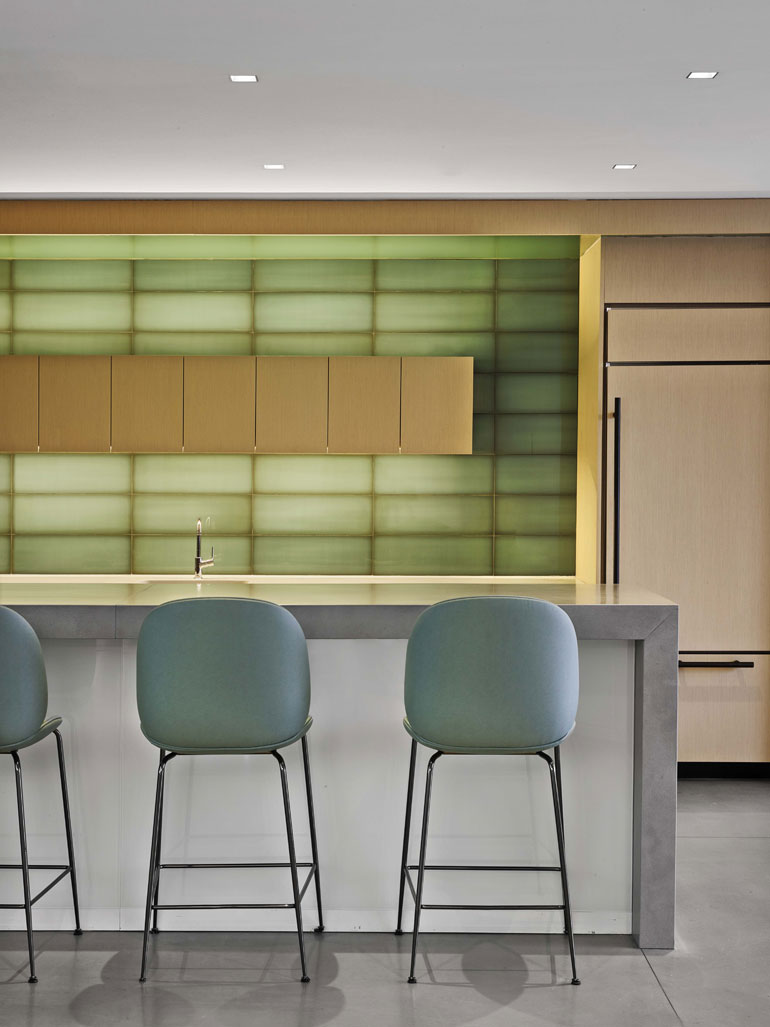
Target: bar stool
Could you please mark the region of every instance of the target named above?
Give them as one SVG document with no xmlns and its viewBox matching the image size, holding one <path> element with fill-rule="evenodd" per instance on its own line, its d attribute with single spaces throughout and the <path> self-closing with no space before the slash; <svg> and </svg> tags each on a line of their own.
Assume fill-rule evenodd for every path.
<svg viewBox="0 0 770 1027">
<path fill-rule="evenodd" d="M 421 911 L 427 909 L 563 910 L 572 966 L 572 985 L 578 985 L 564 845 L 560 745 L 573 730 L 578 700 L 578 660 L 576 634 L 569 618 L 559 607 L 543 601 L 514 597 L 478 597 L 440 602 L 419 616 L 408 643 L 405 676 L 405 728 L 412 738 L 396 934 L 400 936 L 405 886 L 409 886 L 415 906 L 409 983 L 416 983 L 415 966 Z M 433 773 L 438 758 L 452 754 L 481 755 L 538 755 L 549 767 L 559 858 L 559 866 L 441 866 L 425 864 Z M 452 870 L 555 871 L 561 874 L 563 903 L 559 905 L 451 905 L 422 904 L 425 871 Z M 418 865 L 407 865 L 417 743 L 436 750 L 428 761 L 419 861 Z M 418 870 L 416 889 L 410 874 Z M 545 749 L 554 749 L 554 760 L 546 753 Z"/>
<path fill-rule="evenodd" d="M 20 904 L 0 904 L 1 909 L 25 909 L 30 971 L 29 983 L 37 983 L 32 920 L 32 906 L 66 876 L 70 876 L 76 929 L 74 935 L 81 935 L 77 886 L 69 804 L 62 738 L 58 729 L 62 722 L 60 716 L 46 719 L 48 703 L 47 679 L 41 646 L 33 629 L 23 617 L 8 608 L 0 607 L 0 753 L 11 755 L 14 763 L 21 857 L 21 864 L 1 864 L 0 869 L 22 870 L 24 902 Z M 27 748 L 53 733 L 56 739 L 68 857 L 68 864 L 62 865 L 29 863 L 24 808 L 22 773 L 19 750 Z M 29 870 L 53 870 L 61 872 L 51 882 L 32 898 L 29 877 Z"/>
<path fill-rule="evenodd" d="M 315 883 L 319 923 L 316 932 L 324 931 L 312 789 L 306 736 L 313 719 L 309 717 L 310 683 L 307 643 L 299 623 L 287 610 L 266 601 L 231 598 L 195 598 L 167 603 L 149 613 L 139 633 L 137 657 L 137 703 L 143 734 L 160 750 L 150 860 L 140 981 L 146 980 L 147 947 L 152 915 L 152 933 L 158 933 L 158 910 L 180 909 L 295 909 L 303 983 L 308 981 L 304 951 L 301 901 L 312 879 Z M 289 853 L 288 863 L 161 864 L 162 821 L 166 764 L 176 756 L 205 754 L 271 754 L 279 764 Z M 294 902 L 190 905 L 158 904 L 161 869 L 198 869 L 210 867 L 234 868 L 279 867 L 290 868 Z M 296 859 L 286 766 L 279 750 L 301 740 L 313 863 L 298 863 Z M 298 882 L 298 867 L 310 870 L 301 888 Z"/>
</svg>

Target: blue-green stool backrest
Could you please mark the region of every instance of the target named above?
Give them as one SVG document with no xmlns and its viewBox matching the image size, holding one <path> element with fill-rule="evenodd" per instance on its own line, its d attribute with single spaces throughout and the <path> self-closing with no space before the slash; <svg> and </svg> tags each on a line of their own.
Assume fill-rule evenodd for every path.
<svg viewBox="0 0 770 1027">
<path fill-rule="evenodd" d="M 137 703 L 143 731 L 155 744 L 170 750 L 254 749 L 268 748 L 299 733 L 307 720 L 310 698 L 310 678 L 306 639 L 296 619 L 284 608 L 264 601 L 232 598 L 196 598 L 168 603 L 149 613 L 140 630 L 137 655 Z"/>
<path fill-rule="evenodd" d="M 0 607 L 0 749 L 30 736 L 37 732 L 45 720 L 48 704 L 47 678 L 40 643 L 33 629 L 23 617 L 8 608 Z"/>
<path fill-rule="evenodd" d="M 446 601 L 432 606 L 420 616 L 408 642 L 405 681 L 405 703 L 407 718 L 415 734 L 450 748 L 512 750 L 545 746 L 566 737 L 574 724 L 578 700 L 578 660 L 576 634 L 570 619 L 559 607 L 543 601 L 514 597 L 478 597 Z"/>
</svg>

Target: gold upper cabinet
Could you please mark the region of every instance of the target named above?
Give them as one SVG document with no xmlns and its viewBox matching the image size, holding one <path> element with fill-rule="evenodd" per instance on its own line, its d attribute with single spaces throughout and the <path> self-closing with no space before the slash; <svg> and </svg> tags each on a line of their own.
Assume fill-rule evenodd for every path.
<svg viewBox="0 0 770 1027">
<path fill-rule="evenodd" d="M 176 356 L 114 356 L 112 360 L 112 449 L 116 452 L 153 453 L 172 453 L 183 451 L 183 358 Z"/>
<path fill-rule="evenodd" d="M 110 448 L 110 413 L 111 358 L 107 356 L 40 356 L 39 361 L 39 443 L 41 452 L 108 452 Z"/>
<path fill-rule="evenodd" d="M 473 357 L 402 357 L 401 427 L 401 452 L 416 454 L 468 454 L 472 452 L 473 416 Z"/>
<path fill-rule="evenodd" d="M 397 453 L 399 449 L 400 425 L 400 375 L 401 357 L 329 357 L 329 415 L 328 448 L 330 453 Z"/>
<path fill-rule="evenodd" d="M 257 361 L 256 408 L 256 450 L 261 453 L 325 453 L 327 446 L 327 421 L 329 361 L 327 357 L 303 356 L 258 356 Z"/>
<path fill-rule="evenodd" d="M 38 356 L 0 356 L 0 452 L 25 452 L 36 451 L 38 446 Z"/>
<path fill-rule="evenodd" d="M 256 358 L 251 356 L 197 356 L 184 358 L 184 447 L 186 452 L 201 453 L 252 453 L 255 446 L 255 392 Z"/>
</svg>

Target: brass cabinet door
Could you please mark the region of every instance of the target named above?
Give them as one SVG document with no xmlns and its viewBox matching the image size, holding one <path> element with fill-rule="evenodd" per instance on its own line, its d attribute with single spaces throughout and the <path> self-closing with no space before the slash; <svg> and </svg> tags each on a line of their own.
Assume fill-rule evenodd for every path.
<svg viewBox="0 0 770 1027">
<path fill-rule="evenodd" d="M 330 453 L 398 453 L 400 441 L 400 357 L 353 357 L 329 357 L 329 416 L 328 445 Z"/>
<path fill-rule="evenodd" d="M 41 452 L 108 452 L 110 448 L 110 429 L 111 409 L 110 396 L 111 374 L 111 358 L 107 356 L 40 356 L 39 361 L 39 443 Z"/>
<path fill-rule="evenodd" d="M 256 451 L 262 453 L 325 453 L 327 448 L 327 425 L 329 361 L 327 357 L 301 356 L 258 356 L 257 360 L 256 429 Z"/>
<path fill-rule="evenodd" d="M 251 356 L 184 357 L 184 447 L 186 452 L 199 453 L 253 453 L 255 444 L 255 392 L 256 358 Z"/>
<path fill-rule="evenodd" d="M 0 452 L 35 452 L 38 447 L 38 356 L 12 356 L 0 356 Z"/>
<path fill-rule="evenodd" d="M 112 357 L 112 449 L 116 452 L 141 453 L 181 453 L 183 442 L 183 358 L 179 356 L 132 356 Z"/>
<path fill-rule="evenodd" d="M 473 412 L 473 357 L 402 357 L 401 431 L 401 453 L 429 454 L 468 454 L 472 452 Z"/>
</svg>

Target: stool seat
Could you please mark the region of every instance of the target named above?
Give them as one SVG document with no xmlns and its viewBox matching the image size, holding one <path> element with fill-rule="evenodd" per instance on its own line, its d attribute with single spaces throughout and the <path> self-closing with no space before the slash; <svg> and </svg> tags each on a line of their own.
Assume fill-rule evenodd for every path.
<svg viewBox="0 0 770 1027">
<path fill-rule="evenodd" d="M 14 752 L 32 745 L 46 737 L 62 725 L 62 717 L 54 717 L 45 720 L 38 730 L 23 739 L 10 743 L 4 743 L 0 748 L 0 753 L 5 754 Z"/>
<path fill-rule="evenodd" d="M 404 726 L 407 732 L 414 740 L 427 747 L 438 750 L 446 754 L 491 755 L 531 755 L 536 754 L 542 750 L 556 748 L 569 737 L 575 726 L 574 722 L 568 732 L 558 739 L 543 742 L 534 746 L 524 747 L 489 747 L 454 745 L 449 744 L 445 741 L 440 743 L 424 737 L 415 731 L 409 722 L 408 718 L 404 718 Z"/>
<path fill-rule="evenodd" d="M 290 737 L 278 742 L 271 742 L 269 746 L 253 747 L 185 747 L 175 746 L 173 752 L 180 755 L 237 755 L 266 754 L 287 747 L 303 738 L 307 733 L 312 724 L 312 717 L 308 716 L 302 728 Z M 153 738 L 142 724 L 142 731 L 149 742 L 159 748 L 164 749 L 164 744 Z"/>
</svg>

